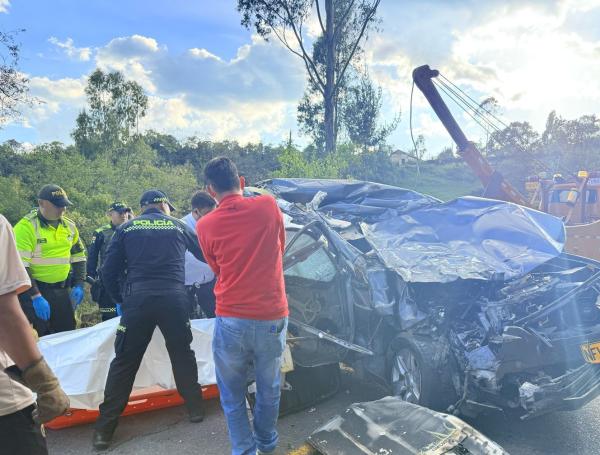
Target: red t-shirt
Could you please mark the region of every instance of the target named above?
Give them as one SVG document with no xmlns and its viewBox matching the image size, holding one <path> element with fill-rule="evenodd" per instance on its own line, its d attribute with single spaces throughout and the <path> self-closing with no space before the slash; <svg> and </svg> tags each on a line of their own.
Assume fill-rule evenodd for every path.
<svg viewBox="0 0 600 455">
<path fill-rule="evenodd" d="M 265 196 L 246 198 L 240 195 L 230 195 L 221 200 L 217 209 L 201 218 L 196 225 L 196 230 L 205 259 L 218 278 L 215 288 L 216 304 L 216 312 L 217 316 L 262 320 L 278 319 L 288 315 L 288 308 L 284 285 L 282 257 L 285 246 L 285 230 L 282 215 L 273 197 Z"/>
</svg>

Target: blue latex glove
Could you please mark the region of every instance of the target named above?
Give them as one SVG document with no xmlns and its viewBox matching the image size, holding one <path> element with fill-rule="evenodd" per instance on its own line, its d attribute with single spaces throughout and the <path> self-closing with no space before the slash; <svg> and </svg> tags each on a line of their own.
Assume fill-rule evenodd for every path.
<svg viewBox="0 0 600 455">
<path fill-rule="evenodd" d="M 84 291 L 82 286 L 81 285 L 77 285 L 71 289 L 70 298 L 74 305 L 74 308 L 77 308 L 82 301 L 84 296 Z"/>
<path fill-rule="evenodd" d="M 42 295 L 39 295 L 33 298 L 32 297 L 32 302 L 36 316 L 40 319 L 46 321 L 50 319 L 50 306 L 48 302 Z"/>
<path fill-rule="evenodd" d="M 116 312 L 117 316 L 122 316 L 122 311 L 121 304 L 117 303 L 116 304 Z"/>
</svg>

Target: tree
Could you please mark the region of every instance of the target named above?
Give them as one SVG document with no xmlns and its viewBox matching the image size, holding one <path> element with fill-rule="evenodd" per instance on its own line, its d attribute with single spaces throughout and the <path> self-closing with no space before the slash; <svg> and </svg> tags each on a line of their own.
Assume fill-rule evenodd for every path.
<svg viewBox="0 0 600 455">
<path fill-rule="evenodd" d="M 502 130 L 496 131 L 491 134 L 487 148 L 491 156 L 500 157 L 522 157 L 523 153 L 535 153 L 539 142 L 540 136 L 531 126 L 528 122 L 511 122 L 507 127 Z"/>
<path fill-rule="evenodd" d="M 238 0 L 237 10 L 242 14 L 242 25 L 253 29 L 266 40 L 273 33 L 287 49 L 303 60 L 309 79 L 309 95 L 300 105 L 308 111 L 309 106 L 306 101 L 312 102 L 317 98 L 323 101 L 321 107 L 318 102 L 311 111 L 317 116 L 322 109 L 323 133 L 326 153 L 333 153 L 336 143 L 336 127 L 337 121 L 336 100 L 343 85 L 350 64 L 360 50 L 360 42 L 364 39 L 369 28 L 375 22 L 377 9 L 381 0 Z M 314 14 L 318 23 L 321 35 L 315 42 L 311 53 L 304 35 L 304 25 Z M 317 119 L 314 124 L 320 123 Z"/>
<path fill-rule="evenodd" d="M 592 169 L 600 166 L 600 160 L 597 153 L 600 148 L 600 120 L 594 115 L 584 115 L 577 119 L 567 120 L 559 116 L 554 111 L 549 114 L 544 132 L 541 137 L 541 154 L 558 173 L 563 167 L 574 172 L 581 169 Z"/>
<path fill-rule="evenodd" d="M 40 102 L 39 100 L 30 96 L 29 91 L 29 81 L 18 69 L 20 46 L 16 41 L 16 34 L 25 30 L 5 32 L 0 32 L 0 127 L 11 119 L 19 118 L 21 114 L 20 107 Z"/>
<path fill-rule="evenodd" d="M 378 126 L 378 120 L 382 104 L 382 91 L 380 87 L 376 88 L 366 72 L 361 75 L 357 84 L 349 88 L 342 105 L 342 117 L 344 126 L 350 140 L 364 151 L 368 148 L 382 145 L 386 139 L 396 128 L 400 120 L 399 113 L 391 123 L 380 126 Z"/>
<path fill-rule="evenodd" d="M 414 144 L 414 148 L 411 150 L 410 154 L 416 159 L 417 169 L 417 174 L 420 175 L 420 164 L 427 150 L 426 148 L 424 135 L 420 134 L 417 138 Z"/>
<path fill-rule="evenodd" d="M 438 155 L 436 159 L 438 162 L 443 164 L 450 163 L 454 161 L 456 157 L 455 157 L 453 149 L 451 146 L 447 146 L 449 147 L 444 147 L 440 153 Z"/>
<path fill-rule="evenodd" d="M 478 106 L 475 113 L 485 117 L 489 116 L 493 117 L 498 115 L 500 111 L 500 107 L 498 102 L 496 98 L 492 96 L 484 99 Z M 489 144 L 490 133 L 488 129 L 486 129 L 485 148 L 485 154 L 488 154 L 489 152 L 488 148 Z"/>
<path fill-rule="evenodd" d="M 148 105 L 148 98 L 144 93 L 142 88 L 136 81 L 126 81 L 123 75 L 119 72 L 104 73 L 101 69 L 96 69 L 90 76 L 85 90 L 89 106 L 89 111 L 83 110 L 76 119 L 76 127 L 72 134 L 78 148 L 85 157 L 92 158 L 103 151 L 110 151 L 126 143 L 130 137 L 133 129 L 137 131 L 139 119 L 145 116 Z"/>
<path fill-rule="evenodd" d="M 488 157 L 498 171 L 516 187 L 522 190 L 527 177 L 544 170 L 546 166 L 540 161 L 539 151 L 540 147 L 540 136 L 531 126 L 528 122 L 511 122 L 506 128 L 492 133 L 488 142 Z"/>
</svg>

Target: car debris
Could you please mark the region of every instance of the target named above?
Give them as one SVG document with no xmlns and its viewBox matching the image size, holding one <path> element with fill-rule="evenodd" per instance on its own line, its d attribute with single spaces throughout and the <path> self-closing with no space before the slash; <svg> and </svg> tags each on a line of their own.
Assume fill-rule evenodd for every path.
<svg viewBox="0 0 600 455">
<path fill-rule="evenodd" d="M 503 448 L 455 416 L 441 413 L 404 401 L 398 397 L 386 397 L 376 401 L 353 404 L 343 413 L 334 417 L 310 436 L 307 442 L 321 455 L 441 455 L 445 454 L 466 455 L 509 455 Z"/>
<path fill-rule="evenodd" d="M 290 335 L 299 339 L 291 347 L 295 364 L 305 367 L 317 367 L 344 361 L 361 376 L 374 380 L 404 400 L 451 413 L 472 416 L 493 411 L 528 418 L 557 410 L 579 408 L 600 394 L 600 262 L 563 253 L 565 233 L 562 221 L 550 215 L 506 202 L 468 197 L 444 203 L 431 197 L 397 187 L 358 181 L 295 179 L 272 179 L 258 185 L 275 196 L 288 222 L 288 239 L 283 263 L 290 310 Z"/>
</svg>

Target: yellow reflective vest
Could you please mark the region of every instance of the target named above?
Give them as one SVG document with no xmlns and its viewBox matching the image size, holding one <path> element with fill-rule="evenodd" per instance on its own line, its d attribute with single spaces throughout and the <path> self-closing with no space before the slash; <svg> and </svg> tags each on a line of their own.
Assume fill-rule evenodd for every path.
<svg viewBox="0 0 600 455">
<path fill-rule="evenodd" d="M 25 267 L 29 268 L 32 278 L 45 283 L 57 283 L 66 280 L 69 274 L 72 263 L 86 261 L 85 249 L 79 237 L 79 233 L 74 222 L 66 217 L 62 217 L 56 228 L 39 217 L 37 208 L 23 218 L 15 225 L 14 230 L 18 250 Z"/>
</svg>

